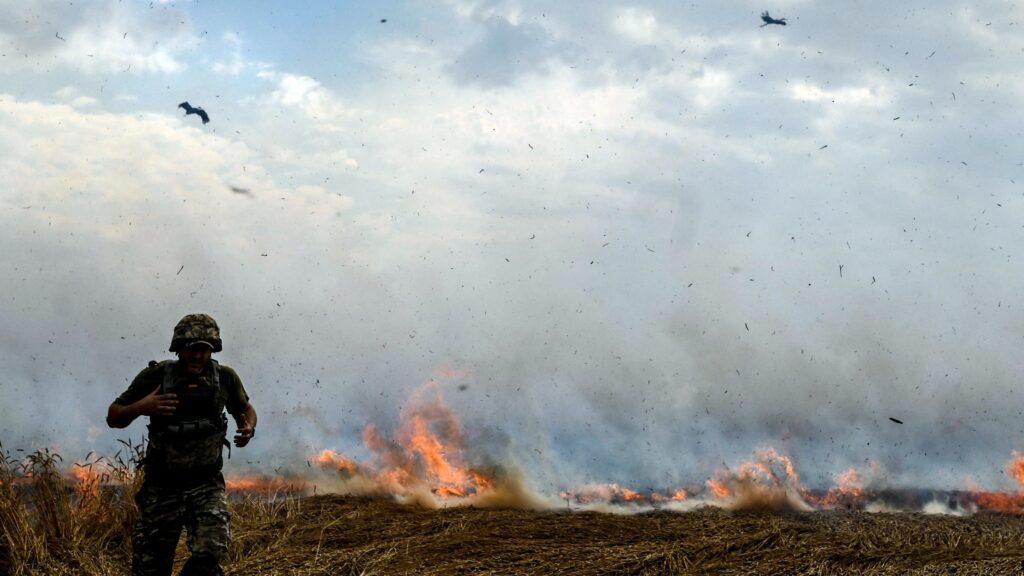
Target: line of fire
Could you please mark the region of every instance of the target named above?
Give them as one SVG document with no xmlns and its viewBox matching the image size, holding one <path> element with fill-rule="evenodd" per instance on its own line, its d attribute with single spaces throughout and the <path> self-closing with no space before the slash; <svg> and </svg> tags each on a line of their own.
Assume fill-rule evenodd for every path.
<svg viewBox="0 0 1024 576">
<path fill-rule="evenodd" d="M 522 475 L 510 468 L 467 461 L 467 439 L 457 413 L 445 403 L 437 385 L 429 382 L 417 390 L 402 411 L 398 428 L 389 436 L 372 424 L 366 426 L 361 439 L 371 458 L 361 462 L 328 447 L 308 456 L 303 470 L 276 470 L 274 474 L 242 475 L 229 473 L 225 481 L 232 498 L 251 497 L 277 499 L 329 493 L 366 496 L 391 496 L 400 502 L 430 508 L 464 506 L 534 510 L 590 510 L 617 513 L 634 513 L 657 509 L 685 512 L 709 505 L 732 510 L 789 511 L 842 510 L 875 512 L 918 512 L 938 514 L 967 515 L 982 511 L 1024 514 L 1024 454 L 1013 452 L 1005 470 L 1017 483 L 1017 491 L 992 491 L 969 485 L 957 490 L 931 490 L 882 486 L 880 464 L 868 462 L 862 469 L 851 468 L 835 477 L 834 486 L 824 489 L 805 488 L 791 458 L 770 448 L 755 451 L 750 460 L 733 467 L 723 467 L 700 485 L 641 490 L 615 483 L 578 485 L 555 494 L 542 494 L 528 486 Z M 131 484 L 134 467 L 117 464 L 106 458 L 94 458 L 88 462 L 71 464 L 65 478 L 70 490 L 90 493 Z M 18 481 L 30 482 L 33 468 L 27 465 Z"/>
</svg>

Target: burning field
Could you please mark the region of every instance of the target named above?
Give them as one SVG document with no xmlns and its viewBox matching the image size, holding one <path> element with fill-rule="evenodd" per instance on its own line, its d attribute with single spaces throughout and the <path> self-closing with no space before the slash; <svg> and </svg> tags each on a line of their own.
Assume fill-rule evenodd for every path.
<svg viewBox="0 0 1024 576">
<path fill-rule="evenodd" d="M 751 458 L 692 485 L 643 490 L 613 483 L 589 483 L 547 494 L 535 488 L 517 466 L 479 459 L 455 412 L 445 402 L 435 385 L 420 388 L 403 410 L 398 425 L 390 434 L 370 424 L 362 437 L 368 457 L 361 461 L 329 448 L 310 455 L 302 468 L 263 476 L 228 474 L 233 540 L 227 574 L 830 574 L 1020 574 L 1024 563 L 1024 456 L 1013 453 L 1006 470 L 1023 488 L 1003 493 L 970 487 L 944 491 L 886 486 L 878 463 L 845 471 L 827 488 L 806 487 L 792 458 L 768 447 L 754 452 Z M 134 470 L 144 446 L 128 444 L 114 457 L 91 458 L 66 468 L 59 455 L 46 450 L 18 458 L 5 451 L 0 479 L 0 574 L 128 574 L 130 535 L 136 512 L 131 499 L 142 477 Z M 188 554 L 180 542 L 179 566 Z"/>
<path fill-rule="evenodd" d="M 1020 487 L 1014 492 L 988 491 L 972 485 L 955 490 L 927 490 L 887 485 L 881 464 L 869 461 L 863 468 L 851 468 L 837 475 L 832 486 L 821 488 L 805 487 L 792 458 L 771 448 L 756 449 L 751 458 L 732 467 L 724 466 L 711 477 L 689 485 L 642 489 L 613 483 L 590 483 L 567 487 L 554 494 L 536 491 L 515 464 L 477 456 L 476 462 L 457 414 L 447 405 L 435 383 L 428 383 L 416 391 L 401 413 L 400 423 L 392 434 L 386 434 L 371 423 L 363 431 L 363 444 L 370 457 L 362 462 L 330 448 L 309 456 L 304 469 L 272 476 L 228 476 L 228 488 L 234 492 L 268 496 L 310 496 L 324 493 L 394 498 L 397 502 L 429 509 L 465 507 L 538 511 L 589 511 L 631 515 L 654 511 L 686 512 L 709 506 L 734 511 L 793 512 L 832 511 L 903 512 L 967 516 L 982 511 L 1024 514 L 1024 456 L 1014 451 L 1005 469 Z"/>
</svg>

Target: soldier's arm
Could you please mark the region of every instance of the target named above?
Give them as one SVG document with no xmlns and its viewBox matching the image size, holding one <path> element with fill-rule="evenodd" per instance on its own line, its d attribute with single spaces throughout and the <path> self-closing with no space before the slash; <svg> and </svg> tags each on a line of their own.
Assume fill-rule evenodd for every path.
<svg viewBox="0 0 1024 576">
<path fill-rule="evenodd" d="M 139 416 L 152 416 L 157 415 L 168 416 L 173 414 L 177 405 L 176 395 L 172 393 L 166 394 L 159 394 L 159 386 L 149 394 L 136 402 L 126 405 L 115 402 L 110 405 L 106 420 L 109 427 L 114 428 L 124 428 L 128 426 Z"/>
<path fill-rule="evenodd" d="M 257 415 L 255 410 L 251 403 L 247 403 L 245 409 L 237 415 L 233 415 L 237 428 L 234 440 L 235 445 L 239 447 L 244 447 L 251 439 L 254 435 L 257 422 Z"/>
</svg>

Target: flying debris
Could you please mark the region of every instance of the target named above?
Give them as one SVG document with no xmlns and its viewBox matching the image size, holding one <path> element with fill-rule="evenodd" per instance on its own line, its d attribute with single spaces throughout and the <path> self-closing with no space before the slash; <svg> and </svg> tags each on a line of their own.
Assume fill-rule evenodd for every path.
<svg viewBox="0 0 1024 576">
<path fill-rule="evenodd" d="M 771 17 L 768 11 L 764 11 L 761 16 L 761 19 L 765 22 L 759 27 L 764 27 L 770 24 L 775 24 L 784 26 L 787 25 L 786 18 L 776 19 Z"/>
<path fill-rule="evenodd" d="M 190 114 L 196 114 L 202 119 L 202 123 L 205 124 L 209 122 L 209 117 L 207 113 L 200 107 L 194 107 L 190 105 L 187 101 L 185 101 L 178 105 L 178 107 L 184 109 L 186 116 Z"/>
<path fill-rule="evenodd" d="M 251 195 L 251 190 L 246 188 L 236 187 L 238 186 L 229 185 L 229 189 L 236 194 Z"/>
<path fill-rule="evenodd" d="M 894 422 L 898 424 L 903 424 L 903 422 L 902 421 L 895 418 L 890 417 L 889 419 Z"/>
</svg>

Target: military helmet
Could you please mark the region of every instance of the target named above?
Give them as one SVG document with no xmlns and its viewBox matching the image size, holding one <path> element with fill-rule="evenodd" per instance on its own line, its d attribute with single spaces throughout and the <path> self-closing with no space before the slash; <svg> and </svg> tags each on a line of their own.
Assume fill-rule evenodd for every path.
<svg viewBox="0 0 1024 576">
<path fill-rule="evenodd" d="M 200 313 L 186 315 L 175 326 L 169 351 L 178 352 L 193 342 L 202 341 L 210 344 L 214 353 L 222 350 L 222 345 L 219 328 L 215 320 L 210 315 Z"/>
</svg>

